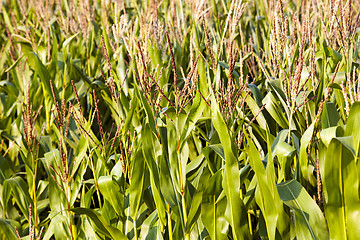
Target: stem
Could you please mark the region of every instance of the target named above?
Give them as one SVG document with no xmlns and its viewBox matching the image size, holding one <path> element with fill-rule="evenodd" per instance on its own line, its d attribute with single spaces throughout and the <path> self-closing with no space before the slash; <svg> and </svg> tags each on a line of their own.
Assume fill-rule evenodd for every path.
<svg viewBox="0 0 360 240">
<path fill-rule="evenodd" d="M 169 204 L 167 204 L 167 208 L 168 222 L 169 239 L 169 240 L 173 240 L 173 233 L 172 228 L 171 215 L 170 208 Z"/>
<path fill-rule="evenodd" d="M 213 207 L 214 214 L 213 217 L 214 226 L 215 226 L 213 230 L 213 232 L 214 230 L 213 235 L 216 236 L 216 202 L 215 195 L 212 196 L 214 202 Z"/>
<path fill-rule="evenodd" d="M 182 207 L 183 213 L 184 225 L 184 229 L 185 239 L 188 240 L 189 240 L 189 233 L 187 233 L 185 232 L 185 228 L 187 220 L 187 214 L 186 210 L 185 197 L 184 198 L 185 193 L 183 191 L 182 194 Z"/>
<path fill-rule="evenodd" d="M 290 113 L 289 126 L 288 138 L 288 142 L 291 146 L 291 127 L 293 114 L 293 110 L 291 108 L 290 112 L 291 111 Z"/>
<path fill-rule="evenodd" d="M 134 220 L 134 233 L 135 235 L 134 236 L 136 240 L 138 239 L 137 229 L 136 224 L 136 217 Z"/>
<path fill-rule="evenodd" d="M 69 182 L 67 182 L 66 190 L 65 192 L 67 204 L 67 209 L 68 217 L 70 232 L 71 240 L 73 240 L 74 239 L 73 235 L 73 231 L 72 226 L 73 228 L 72 222 L 70 208 L 70 202 L 69 204 L 70 198 L 70 189 Z"/>
<path fill-rule="evenodd" d="M 34 156 L 32 152 L 32 158 L 33 178 L 33 187 L 32 191 L 33 199 L 33 207 L 34 221 L 35 231 L 37 231 L 38 227 L 37 207 L 36 187 L 36 181 L 37 169 L 37 165 L 34 160 Z M 29 216 L 30 218 L 33 216 Z"/>
<path fill-rule="evenodd" d="M 100 196 L 100 192 L 98 186 L 97 181 L 95 181 L 95 176 L 94 178 L 95 185 L 96 187 L 98 200 L 99 204 L 99 208 L 102 209 L 102 205 Z"/>
<path fill-rule="evenodd" d="M 177 154 L 179 167 L 180 175 L 180 188 L 181 188 L 180 192 L 182 197 L 181 201 L 182 203 L 183 221 L 183 227 L 185 238 L 187 240 L 189 239 L 189 234 L 186 234 L 185 229 L 187 221 L 187 215 L 186 208 L 186 204 L 184 195 L 185 195 L 184 191 L 182 167 L 181 161 L 180 146 L 180 140 L 178 122 L 178 114 L 177 112 L 176 119 L 176 128 L 177 146 Z"/>
<path fill-rule="evenodd" d="M 186 210 L 185 197 L 184 198 L 185 193 L 182 193 L 182 201 L 183 215 L 184 220 L 185 224 L 187 220 L 187 214 Z"/>
<path fill-rule="evenodd" d="M 251 215 L 248 211 L 248 219 L 249 225 L 250 235 L 253 236 L 252 226 L 251 219 Z"/>
</svg>

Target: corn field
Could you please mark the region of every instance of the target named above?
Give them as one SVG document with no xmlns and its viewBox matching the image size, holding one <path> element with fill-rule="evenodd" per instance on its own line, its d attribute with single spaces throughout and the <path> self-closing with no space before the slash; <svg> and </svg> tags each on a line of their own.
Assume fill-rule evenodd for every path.
<svg viewBox="0 0 360 240">
<path fill-rule="evenodd" d="M 349 0 L 243 0 L 142 0 L 2 0 L 0 10 L 0 239 L 46 240 L 51 239 L 167 239 L 171 240 L 186 239 L 271 239 L 324 239 L 355 240 L 360 238 L 360 23 L 360 2 Z"/>
</svg>

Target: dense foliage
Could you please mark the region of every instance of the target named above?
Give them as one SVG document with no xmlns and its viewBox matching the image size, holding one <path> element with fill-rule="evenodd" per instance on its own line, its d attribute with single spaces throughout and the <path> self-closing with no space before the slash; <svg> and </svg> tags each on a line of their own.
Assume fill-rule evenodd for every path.
<svg viewBox="0 0 360 240">
<path fill-rule="evenodd" d="M 1 2 L 0 21 L 0 239 L 302 239 L 359 239 L 360 209 L 359 190 L 360 123 L 359 18 L 360 2 L 348 0 L 268 1 L 187 0 L 183 1 L 157 0 L 138 1 L 74 0 L 10 0 Z"/>
</svg>

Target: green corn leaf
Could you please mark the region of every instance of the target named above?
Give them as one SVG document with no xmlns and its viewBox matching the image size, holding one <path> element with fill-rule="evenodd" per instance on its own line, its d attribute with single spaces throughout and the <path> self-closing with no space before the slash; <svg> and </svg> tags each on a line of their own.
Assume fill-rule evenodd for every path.
<svg viewBox="0 0 360 240">
<path fill-rule="evenodd" d="M 168 148 L 167 150 L 168 140 L 165 127 L 160 127 L 160 131 L 162 146 L 162 156 L 159 156 L 160 174 L 160 188 L 163 195 L 167 203 L 172 207 L 178 204 L 178 194 L 175 189 L 175 181 L 173 181 L 173 177 L 171 175 L 170 168 L 170 164 L 167 156 Z"/>
<path fill-rule="evenodd" d="M 111 205 L 115 211 L 117 215 L 121 217 L 125 217 L 125 215 L 123 211 L 124 207 L 124 197 L 121 193 L 120 191 L 120 187 L 113 176 L 101 176 L 98 181 L 99 190 L 104 197 Z"/>
<path fill-rule="evenodd" d="M 23 215 L 28 221 L 29 219 L 29 206 L 32 205 L 32 201 L 30 195 L 28 191 L 28 186 L 24 180 L 21 177 L 17 176 L 9 179 L 6 179 L 3 184 L 5 189 L 6 188 L 11 188 L 11 192 L 13 197 L 17 204 Z M 9 197 L 5 196 L 4 195 L 5 198 L 9 199 Z M 4 191 L 5 194 L 5 192 L 9 193 L 10 192 Z"/>
<path fill-rule="evenodd" d="M 142 137 L 143 141 L 143 155 L 146 156 L 145 160 L 150 173 L 150 180 L 152 192 L 157 210 L 158 215 L 160 219 L 162 225 L 165 226 L 166 224 L 166 216 L 165 212 L 166 208 L 166 204 L 160 190 L 160 186 L 159 169 L 156 163 L 155 158 L 155 152 L 153 147 L 157 145 L 155 142 L 156 140 L 148 124 L 147 123 L 143 129 Z"/>
<path fill-rule="evenodd" d="M 0 237 L 1 239 L 16 240 L 18 239 L 14 230 L 11 225 L 6 220 L 2 219 L 0 219 Z"/>
<path fill-rule="evenodd" d="M 339 120 L 340 120 L 340 116 L 338 112 L 334 103 L 330 102 L 326 102 L 324 105 L 323 110 L 321 117 L 321 124 L 323 129 L 336 126 Z"/>
<path fill-rule="evenodd" d="M 295 180 L 291 180 L 286 182 L 278 184 L 277 189 L 280 197 L 282 201 L 294 211 L 295 230 L 297 238 L 302 239 L 329 239 L 329 235 L 325 219 L 320 209 L 299 182 Z"/>
<path fill-rule="evenodd" d="M 191 202 L 191 206 L 189 211 L 188 218 L 186 224 L 186 233 L 190 233 L 190 232 L 194 226 L 200 215 L 202 206 L 203 194 L 207 185 L 210 176 L 210 172 L 205 170 L 203 170 L 201 175 L 198 187 L 197 187 L 196 191 L 193 196 Z M 204 217 L 205 218 L 207 219 L 208 218 Z"/>
<path fill-rule="evenodd" d="M 264 217 L 266 223 L 266 227 L 269 239 L 275 239 L 276 227 L 279 215 L 276 208 L 272 192 L 270 186 L 272 179 L 269 179 L 267 175 L 263 164 L 260 158 L 260 156 L 253 142 L 248 138 L 249 144 L 248 151 L 250 164 L 255 173 L 256 178 L 258 183 L 256 191 L 255 196 L 256 201 L 260 208 Z M 268 164 L 269 164 L 273 161 L 269 161 Z M 275 184 L 275 182 L 272 183 Z"/>
<path fill-rule="evenodd" d="M 63 42 L 62 47 L 63 49 L 67 47 L 68 44 L 69 46 L 69 44 L 79 33 L 79 32 L 75 34 L 68 38 Z"/>
<path fill-rule="evenodd" d="M 360 135 L 355 133 L 359 133 L 357 132 L 360 131 L 360 125 L 359 121 L 360 113 L 360 102 L 355 102 L 352 106 L 350 110 L 349 116 L 346 123 L 345 136 L 353 136 L 355 155 L 359 157 L 360 149 Z"/>
<path fill-rule="evenodd" d="M 215 129 L 220 133 L 219 137 L 222 144 L 224 148 L 225 162 L 225 166 L 223 182 L 223 186 L 225 193 L 227 197 L 227 203 L 230 211 L 227 219 L 232 227 L 233 235 L 235 239 L 248 239 L 250 234 L 247 222 L 247 213 L 243 202 L 241 198 L 239 193 L 240 189 L 240 173 L 237 161 L 233 151 L 234 145 L 230 137 L 228 130 L 224 121 L 222 117 L 219 112 L 217 104 L 213 96 L 212 97 L 212 115 Z"/>
<path fill-rule="evenodd" d="M 136 219 L 142 196 L 144 190 L 145 176 L 147 172 L 145 170 L 145 161 L 144 156 L 141 150 L 140 150 L 135 153 L 135 157 L 133 158 L 132 159 L 131 176 L 131 180 L 129 196 L 130 202 L 130 215 L 135 222 Z"/>
<path fill-rule="evenodd" d="M 354 239 L 360 234 L 357 225 L 359 221 L 360 202 L 358 193 L 359 185 L 359 175 L 354 156 L 355 152 L 352 147 L 353 143 L 352 137 L 339 137 L 332 139 L 327 150 L 325 163 L 323 161 L 324 174 L 322 177 L 324 186 L 325 204 L 325 215 L 329 226 L 330 236 L 331 238 Z"/>
<path fill-rule="evenodd" d="M 78 207 L 78 208 L 69 209 L 76 214 L 81 215 L 85 215 L 90 218 L 92 222 L 98 231 L 108 237 L 112 239 L 119 240 L 123 240 L 128 239 L 121 231 L 113 227 L 108 225 L 105 220 L 99 213 L 94 210 L 86 208 L 82 208 Z"/>
<path fill-rule="evenodd" d="M 307 186 L 308 184 L 315 185 L 315 177 L 310 175 L 308 170 L 309 164 L 307 148 L 309 143 L 311 140 L 313 134 L 314 128 L 314 124 L 316 123 L 312 123 L 309 127 L 304 133 L 301 138 L 301 144 L 299 156 L 299 160 L 298 165 L 299 165 L 298 170 L 300 173 L 300 177 L 299 181 L 303 186 Z"/>
<path fill-rule="evenodd" d="M 222 171 L 220 170 L 211 177 L 207 182 L 207 186 L 204 193 L 202 198 L 201 213 L 201 218 L 212 240 L 213 239 L 228 239 L 226 234 L 228 227 L 229 229 L 229 224 L 226 220 L 225 216 L 225 212 L 227 207 L 227 203 L 226 198 L 218 199 L 222 191 L 222 182 L 223 180 Z"/>
</svg>

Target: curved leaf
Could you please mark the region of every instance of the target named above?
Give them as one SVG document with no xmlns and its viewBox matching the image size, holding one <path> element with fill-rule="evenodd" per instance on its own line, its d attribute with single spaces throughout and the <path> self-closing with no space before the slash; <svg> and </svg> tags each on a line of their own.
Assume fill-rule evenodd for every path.
<svg viewBox="0 0 360 240">
<path fill-rule="evenodd" d="M 117 240 L 127 240 L 128 238 L 119 230 L 113 227 L 108 225 L 105 220 L 104 217 L 94 210 L 87 208 L 83 208 L 79 207 L 77 208 L 69 209 L 76 214 L 88 216 L 96 227 L 99 232 L 112 239 Z"/>
<path fill-rule="evenodd" d="M 123 211 L 124 207 L 124 197 L 121 193 L 120 191 L 120 187 L 113 176 L 101 176 L 98 180 L 98 186 L 101 193 L 107 201 L 111 204 L 115 211 L 120 217 L 124 217 L 125 216 Z"/>
<path fill-rule="evenodd" d="M 277 189 L 280 197 L 284 202 L 288 206 L 294 211 L 295 223 L 295 227 L 296 235 L 298 239 L 329 239 L 329 235 L 325 219 L 320 209 L 299 182 L 295 180 L 291 180 L 286 182 L 278 184 Z"/>
<path fill-rule="evenodd" d="M 0 218 L 0 239 L 15 240 L 17 240 L 18 239 L 15 233 L 15 232 L 9 223 L 5 220 Z"/>
</svg>

